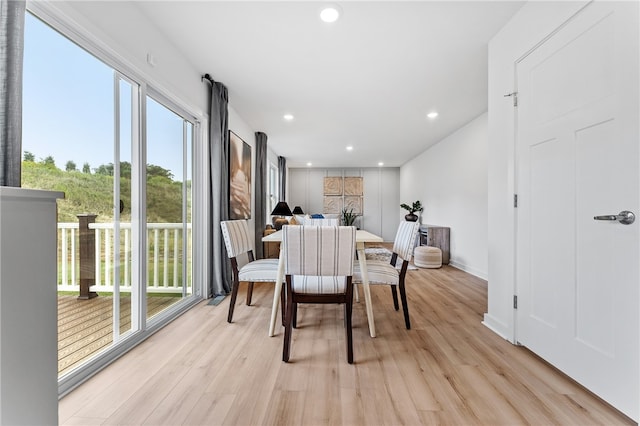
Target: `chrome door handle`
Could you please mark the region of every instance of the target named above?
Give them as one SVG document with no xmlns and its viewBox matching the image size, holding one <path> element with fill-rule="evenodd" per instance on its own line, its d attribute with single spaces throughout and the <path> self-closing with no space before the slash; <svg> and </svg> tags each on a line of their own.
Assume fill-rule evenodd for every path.
<svg viewBox="0 0 640 426">
<path fill-rule="evenodd" d="M 594 216 L 594 220 L 614 221 L 618 221 L 623 224 L 628 225 L 632 224 L 635 220 L 635 214 L 630 211 L 622 211 L 617 215 L 608 215 Z"/>
</svg>

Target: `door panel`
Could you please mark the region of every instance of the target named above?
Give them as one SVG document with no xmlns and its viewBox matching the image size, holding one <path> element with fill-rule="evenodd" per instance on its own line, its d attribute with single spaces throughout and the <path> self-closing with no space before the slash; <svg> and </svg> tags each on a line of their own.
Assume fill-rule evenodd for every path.
<svg viewBox="0 0 640 426">
<path fill-rule="evenodd" d="M 137 141 L 134 132 L 135 126 L 133 122 L 136 118 L 133 112 L 137 110 L 135 106 L 139 87 L 119 74 L 114 72 L 114 95 L 116 110 L 114 153 L 114 193 L 113 230 L 113 299 L 113 341 L 118 342 L 128 331 L 137 331 L 139 323 L 133 318 L 137 318 L 137 305 L 132 303 L 132 295 L 138 293 L 137 287 L 131 285 L 132 281 L 131 276 L 133 254 L 131 248 L 131 234 L 132 152 Z"/>
<path fill-rule="evenodd" d="M 562 311 L 558 304 L 558 288 L 554 283 L 554 277 L 560 280 L 567 280 L 571 275 L 571 250 L 567 250 L 572 243 L 569 235 L 564 239 L 556 239 L 558 210 L 570 215 L 572 205 L 566 197 L 569 181 L 556 178 L 566 173 L 566 162 L 568 151 L 566 145 L 554 138 L 536 144 L 530 147 L 531 169 L 530 176 L 531 186 L 532 226 L 537 231 L 531 235 L 531 282 L 537 284 L 531 288 L 531 315 L 547 327 L 557 328 Z M 549 244 L 552 240 L 557 250 L 549 250 Z"/>
<path fill-rule="evenodd" d="M 191 270 L 192 266 L 191 251 L 191 166 L 191 149 L 193 134 L 192 124 L 151 96 L 147 96 L 147 166 L 146 187 L 147 243 L 149 251 L 149 257 L 147 265 L 147 319 L 150 319 L 169 307 L 192 294 Z"/>
<path fill-rule="evenodd" d="M 616 276 L 616 247 L 618 238 L 609 238 L 610 234 L 617 231 L 628 232 L 623 225 L 601 226 L 588 215 L 579 215 L 577 219 L 576 269 L 577 273 L 576 286 L 576 339 L 609 357 L 614 357 L 615 349 L 614 334 L 609 331 L 615 330 L 614 296 L 609 287 L 598 284 L 607 282 L 609 278 Z M 576 198 L 578 212 L 593 212 L 606 211 L 619 206 L 615 199 L 615 191 L 609 191 L 614 175 L 609 168 L 625 153 L 615 152 L 617 145 L 609 143 L 609 136 L 615 132 L 615 120 L 609 120 L 576 132 L 576 183 Z M 591 197 L 595 193 L 598 197 Z"/>
<path fill-rule="evenodd" d="M 638 4 L 634 2 L 593 2 L 517 64 L 518 98 L 517 171 L 518 205 L 517 216 L 517 239 L 518 341 L 532 350 L 632 418 L 638 419 L 640 369 L 638 343 L 640 332 L 639 300 L 639 223 L 624 225 L 616 221 L 595 221 L 594 216 L 629 210 L 639 214 L 638 71 Z"/>
</svg>

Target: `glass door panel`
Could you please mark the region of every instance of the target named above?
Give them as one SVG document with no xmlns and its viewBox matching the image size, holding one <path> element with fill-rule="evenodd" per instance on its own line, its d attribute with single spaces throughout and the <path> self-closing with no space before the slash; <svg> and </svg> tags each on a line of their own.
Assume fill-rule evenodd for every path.
<svg viewBox="0 0 640 426">
<path fill-rule="evenodd" d="M 147 242 L 147 318 L 150 318 L 192 293 L 191 276 L 191 158 L 193 131 L 193 125 L 152 97 L 147 97 L 147 132 L 146 208 Z"/>
<path fill-rule="evenodd" d="M 121 334 L 131 328 L 130 307 L 120 302 L 120 290 L 131 261 L 130 257 L 123 265 L 121 257 L 127 252 L 119 247 L 126 240 L 120 232 L 119 199 L 130 204 L 131 184 L 124 162 L 130 161 L 132 146 L 132 103 L 138 88 L 119 78 L 113 69 L 30 14 L 25 19 L 24 79 L 23 84 L 23 150 L 22 187 L 63 191 L 66 197 L 58 203 L 58 317 L 59 377 L 63 376 L 111 347 Z"/>
<path fill-rule="evenodd" d="M 184 139 L 184 155 L 185 173 L 183 177 L 183 196 L 185 201 L 183 223 L 183 235 L 187 235 L 183 243 L 183 252 L 186 254 L 183 262 L 183 275 L 185 278 L 183 284 L 183 297 L 191 296 L 193 292 L 192 270 L 193 272 L 192 255 L 192 177 L 192 152 L 194 136 L 194 124 L 183 119 Z"/>
<path fill-rule="evenodd" d="M 137 111 L 137 103 L 139 88 L 115 72 L 114 77 L 114 96 L 116 100 L 116 113 L 114 155 L 117 172 L 113 175 L 119 177 L 114 182 L 114 242 L 113 247 L 114 269 L 113 274 L 114 298 L 113 333 L 114 341 L 118 341 L 121 337 L 129 331 L 138 329 L 137 321 L 133 319 L 137 317 L 137 304 L 131 303 L 137 293 L 137 279 L 132 278 L 132 261 L 133 257 L 132 246 L 131 208 L 132 204 L 132 153 L 137 139 L 135 117 L 132 111 Z"/>
</svg>

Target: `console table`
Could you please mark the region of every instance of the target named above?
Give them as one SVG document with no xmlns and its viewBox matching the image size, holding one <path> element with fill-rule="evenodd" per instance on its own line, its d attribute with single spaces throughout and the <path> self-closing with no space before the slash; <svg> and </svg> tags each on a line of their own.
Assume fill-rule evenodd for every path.
<svg viewBox="0 0 640 426">
<path fill-rule="evenodd" d="M 430 246 L 440 248 L 442 252 L 442 264 L 449 264 L 450 254 L 450 228 L 448 227 L 433 225 L 420 225 L 420 245 Z"/>
<path fill-rule="evenodd" d="M 263 254 L 265 259 L 278 259 L 280 252 L 280 242 L 263 242 Z M 263 232 L 263 236 L 267 236 L 277 231 L 272 228 L 268 228 Z"/>
</svg>

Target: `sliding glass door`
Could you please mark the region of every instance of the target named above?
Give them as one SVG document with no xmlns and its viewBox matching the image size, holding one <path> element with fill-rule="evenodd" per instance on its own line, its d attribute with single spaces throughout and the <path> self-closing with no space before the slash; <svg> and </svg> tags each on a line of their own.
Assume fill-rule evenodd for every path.
<svg viewBox="0 0 640 426">
<path fill-rule="evenodd" d="M 58 276 L 50 279 L 58 290 L 58 313 L 59 377 L 63 384 L 83 375 L 85 367 L 95 370 L 144 337 L 148 330 L 160 326 L 193 300 L 192 219 L 192 152 L 198 126 L 193 116 L 139 79 L 109 65 L 108 55 L 94 55 L 33 16 L 26 14 L 24 63 L 22 187 L 63 191 L 66 197 L 58 204 Z"/>
</svg>

